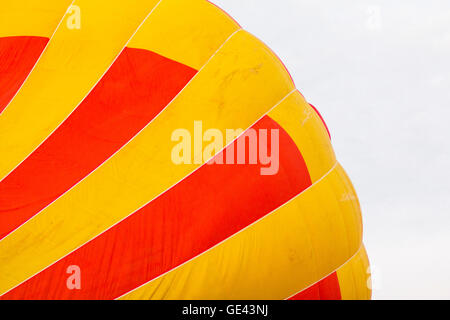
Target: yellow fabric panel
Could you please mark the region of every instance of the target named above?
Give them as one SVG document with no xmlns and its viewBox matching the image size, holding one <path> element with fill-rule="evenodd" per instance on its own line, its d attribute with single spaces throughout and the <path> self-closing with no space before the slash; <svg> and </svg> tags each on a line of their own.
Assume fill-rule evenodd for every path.
<svg viewBox="0 0 450 320">
<path fill-rule="evenodd" d="M 345 174 L 340 166 L 337 166 L 321 180 L 291 201 L 257 222 L 218 245 L 175 269 L 120 298 L 123 299 L 285 299 L 329 274 L 356 253 L 361 244 L 361 220 L 359 207 L 354 200 L 356 196 L 345 180 Z"/>
<path fill-rule="evenodd" d="M 2 0 L 0 4 L 0 37 L 15 36 L 37 36 L 49 38 L 53 33 L 69 7 L 73 0 Z"/>
<path fill-rule="evenodd" d="M 277 108 L 270 112 L 268 115 L 287 131 L 298 147 L 305 161 L 313 183 L 321 178 L 327 172 L 331 169 L 336 162 L 336 158 L 326 129 L 321 119 L 298 91 L 287 99 Z"/>
<path fill-rule="evenodd" d="M 229 17 L 222 11 L 212 4 L 207 1 L 201 0 L 164 0 L 155 10 L 136 36 L 129 42 L 129 47 L 145 49 L 149 50 L 198 70 L 203 66 L 205 62 L 232 33 L 240 29 L 240 26 Z"/>
<path fill-rule="evenodd" d="M 103 0 L 99 1 L 85 0 L 79 0 L 73 3 L 81 8 L 81 29 L 69 29 L 66 23 L 62 23 L 56 32 L 44 53 L 20 91 L 0 116 L 0 181 L 22 161 L 60 125 L 85 97 L 109 67 L 138 27 L 158 1 L 154 0 L 145 1 L 137 0 L 124 1 L 118 0 Z"/>
<path fill-rule="evenodd" d="M 337 271 L 341 294 L 343 300 L 370 300 L 372 295 L 370 270 L 369 261 L 365 247 L 363 245 L 359 252 L 348 262 Z"/>
<path fill-rule="evenodd" d="M 224 130 L 230 128 L 248 128 L 294 89 L 292 82 L 280 61 L 258 40 L 244 30 L 236 33 L 218 52 L 169 106 L 128 144 L 102 166 L 67 193 L 0 242 L 0 295 L 78 247 L 147 203 L 185 177 L 200 165 L 175 165 L 171 159 L 171 150 L 175 144 L 170 142 L 173 131 L 180 128 L 192 129 L 195 120 L 202 120 L 204 129 L 213 128 Z"/>
</svg>

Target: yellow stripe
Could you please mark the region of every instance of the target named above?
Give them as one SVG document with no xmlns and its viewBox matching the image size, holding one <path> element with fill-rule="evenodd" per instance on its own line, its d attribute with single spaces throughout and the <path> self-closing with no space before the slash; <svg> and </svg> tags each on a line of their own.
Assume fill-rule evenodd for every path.
<svg viewBox="0 0 450 320">
<path fill-rule="evenodd" d="M 202 67 L 205 62 L 229 36 L 240 28 L 235 22 L 213 4 L 203 0 L 165 0 L 157 7 L 145 25 L 141 28 L 139 32 L 132 40 L 129 44 L 129 47 L 145 49 L 155 52 L 166 57 L 184 64 L 198 70 Z"/>
<path fill-rule="evenodd" d="M 356 195 L 346 182 L 347 178 L 339 165 L 321 180 L 293 200 L 256 223 L 208 251 L 181 266 L 122 297 L 122 299 L 284 299 L 329 274 L 356 253 L 361 243 L 361 224 L 360 211 L 355 199 Z"/>
<path fill-rule="evenodd" d="M 0 37 L 15 36 L 37 36 L 49 38 L 53 33 L 72 1 L 73 0 L 2 0 L 0 6 Z"/>
<path fill-rule="evenodd" d="M 336 162 L 336 158 L 327 132 L 320 117 L 317 114 L 305 100 L 303 96 L 298 91 L 268 115 L 287 131 L 298 147 L 305 161 L 313 183 L 321 178 L 327 172 L 331 169 Z"/>
<path fill-rule="evenodd" d="M 81 9 L 81 29 L 68 29 L 66 22 L 61 24 L 40 60 L 24 85 L 15 98 L 0 116 L 0 180 L 4 177 L 31 153 L 77 106 L 101 77 L 158 0 L 143 1 L 139 0 L 122 1 L 118 0 L 103 0 L 99 1 L 85 0 L 79 0 L 74 3 Z"/>
<path fill-rule="evenodd" d="M 369 260 L 364 246 L 363 245 L 356 256 L 337 271 L 341 294 L 343 300 L 370 300 L 372 295 L 371 286 Z"/>
<path fill-rule="evenodd" d="M 203 129 L 214 128 L 224 131 L 229 128 L 248 128 L 283 98 L 294 90 L 291 80 L 280 61 L 258 40 L 244 31 L 239 31 L 220 49 L 216 55 L 168 107 L 135 138 L 100 168 L 43 211 L 0 242 L 0 294 L 5 292 L 84 243 L 148 202 L 200 166 L 196 164 L 188 165 L 175 165 L 171 159 L 171 151 L 175 144 L 171 140 L 173 131 L 180 128 L 192 129 L 195 120 L 203 120 Z"/>
</svg>

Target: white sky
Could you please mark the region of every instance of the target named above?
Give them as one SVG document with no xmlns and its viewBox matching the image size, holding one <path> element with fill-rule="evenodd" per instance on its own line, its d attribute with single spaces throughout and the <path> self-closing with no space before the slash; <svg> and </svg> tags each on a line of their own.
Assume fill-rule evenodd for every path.
<svg viewBox="0 0 450 320">
<path fill-rule="evenodd" d="M 227 11 L 246 29 L 268 44 L 286 64 L 299 89 L 308 100 L 318 108 L 329 126 L 338 158 L 349 174 L 358 192 L 363 210 L 365 229 L 365 240 L 372 266 L 375 299 L 450 299 L 450 169 L 449 122 L 450 114 L 450 1 L 443 0 L 212 0 Z"/>
</svg>

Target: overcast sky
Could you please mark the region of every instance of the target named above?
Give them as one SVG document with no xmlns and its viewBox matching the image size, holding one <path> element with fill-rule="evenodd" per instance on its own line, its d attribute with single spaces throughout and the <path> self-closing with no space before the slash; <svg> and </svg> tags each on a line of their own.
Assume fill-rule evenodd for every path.
<svg viewBox="0 0 450 320">
<path fill-rule="evenodd" d="M 449 122 L 450 114 L 450 1 L 443 0 L 212 0 L 227 11 L 246 29 L 268 44 L 286 64 L 301 92 L 323 115 L 330 129 L 337 156 L 349 174 L 359 194 L 364 215 L 365 241 L 373 269 L 374 299 L 415 299 L 450 298 L 450 169 Z"/>
</svg>

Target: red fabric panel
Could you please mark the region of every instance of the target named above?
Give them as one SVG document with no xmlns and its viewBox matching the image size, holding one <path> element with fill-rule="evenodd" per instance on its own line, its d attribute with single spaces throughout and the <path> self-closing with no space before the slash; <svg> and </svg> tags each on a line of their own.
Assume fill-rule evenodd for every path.
<svg viewBox="0 0 450 320">
<path fill-rule="evenodd" d="M 194 69 L 146 50 L 126 48 L 99 83 L 84 101 L 56 131 L 16 169 L 0 183 L 0 240 L 56 199 L 100 165 L 126 143 L 146 125 L 178 94 L 196 73 Z"/>
<path fill-rule="evenodd" d="M 274 121 L 266 116 L 253 127 L 257 129 L 278 129 L 280 136 L 280 169 L 276 175 L 264 176 L 260 174 L 261 165 L 237 165 L 221 164 L 205 165 L 156 199 L 115 226 L 27 281 L 1 298 L 6 299 L 114 299 L 168 271 L 205 251 L 274 210 L 297 195 L 311 185 L 311 180 L 305 163 L 296 145 L 284 130 Z M 67 269 L 71 264 L 81 267 L 81 290 L 68 290 L 66 286 Z M 269 151 L 273 147 L 269 143 Z"/>
<path fill-rule="evenodd" d="M 6 37 L 0 38 L 0 113 L 4 110 L 14 96 L 20 88 L 34 66 L 47 44 L 49 39 L 43 37 L 21 36 L 14 37 Z"/>
<path fill-rule="evenodd" d="M 342 300 L 341 295 L 339 282 L 336 271 L 324 279 L 305 290 L 290 298 L 289 300 Z"/>
</svg>

